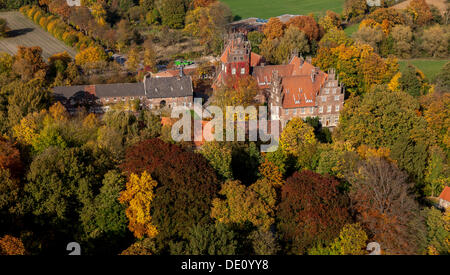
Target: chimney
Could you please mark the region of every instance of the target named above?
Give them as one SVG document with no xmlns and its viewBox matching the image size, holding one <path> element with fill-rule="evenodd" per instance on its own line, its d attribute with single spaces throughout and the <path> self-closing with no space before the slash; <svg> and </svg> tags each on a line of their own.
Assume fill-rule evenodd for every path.
<svg viewBox="0 0 450 275">
<path fill-rule="evenodd" d="M 312 69 L 311 74 L 311 79 L 314 84 L 315 81 L 315 75 L 316 77 L 315 69 Z"/>
<path fill-rule="evenodd" d="M 180 66 L 179 78 L 181 78 L 185 75 L 184 74 L 183 66 Z"/>
<path fill-rule="evenodd" d="M 148 77 L 149 79 L 150 74 L 148 73 L 146 74 L 145 74 L 143 79 L 144 91 L 145 95 L 147 95 L 147 86 L 146 88 L 147 82 Z"/>
<path fill-rule="evenodd" d="M 300 68 L 302 68 L 304 63 L 304 60 L 302 56 L 300 59 Z"/>
</svg>

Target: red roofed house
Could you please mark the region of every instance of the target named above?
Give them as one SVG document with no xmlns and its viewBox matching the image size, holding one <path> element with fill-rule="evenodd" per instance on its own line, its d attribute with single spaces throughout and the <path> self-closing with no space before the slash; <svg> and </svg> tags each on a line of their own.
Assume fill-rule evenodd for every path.
<svg viewBox="0 0 450 275">
<path fill-rule="evenodd" d="M 283 126 L 291 119 L 295 117 L 300 117 L 304 119 L 307 117 L 318 117 L 324 127 L 336 127 L 338 124 L 340 111 L 342 110 L 344 102 L 344 91 L 336 76 L 335 70 L 331 70 L 327 73 L 312 65 L 310 59 L 306 60 L 300 57 L 294 55 L 288 64 L 284 65 L 263 65 L 261 56 L 251 52 L 251 46 L 243 34 L 233 34 L 227 44 L 221 58 L 222 64 L 215 83 L 216 86 L 226 83 L 227 78 L 237 78 L 249 75 L 251 74 L 257 81 L 260 88 L 265 91 L 266 100 L 269 107 L 275 107 L 275 111 L 271 115 L 271 120 L 280 120 Z"/>
<path fill-rule="evenodd" d="M 439 204 L 442 208 L 446 209 L 450 207 L 450 187 L 446 186 L 442 192 L 439 197 Z"/>
</svg>

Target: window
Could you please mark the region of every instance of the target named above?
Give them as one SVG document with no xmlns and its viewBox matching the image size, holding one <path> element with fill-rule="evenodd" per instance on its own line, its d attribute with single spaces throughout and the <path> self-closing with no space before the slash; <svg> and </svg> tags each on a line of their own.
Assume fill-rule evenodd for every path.
<svg viewBox="0 0 450 275">
<path fill-rule="evenodd" d="M 334 97 L 335 99 L 335 101 L 339 101 L 340 97 L 339 95 L 338 95 Z"/>
<path fill-rule="evenodd" d="M 336 116 L 334 122 L 336 124 L 338 124 L 339 120 L 339 116 Z"/>
<path fill-rule="evenodd" d="M 153 109 L 153 104 L 150 104 L 150 109 Z"/>
<path fill-rule="evenodd" d="M 340 106 L 338 105 L 335 106 L 335 111 L 338 112 L 339 112 L 340 108 Z"/>
<path fill-rule="evenodd" d="M 117 98 L 114 98 L 114 101 L 117 101 Z"/>
<path fill-rule="evenodd" d="M 286 116 L 287 115 L 289 115 L 289 110 L 287 108 L 285 111 Z"/>
<path fill-rule="evenodd" d="M 328 106 L 327 107 L 327 111 L 328 113 L 331 112 L 332 106 L 330 105 Z"/>
<path fill-rule="evenodd" d="M 332 93 L 335 94 L 337 89 L 335 88 L 333 88 Z"/>
<path fill-rule="evenodd" d="M 323 113 L 323 106 L 320 106 L 319 109 L 319 113 Z"/>
<path fill-rule="evenodd" d="M 232 68 L 232 74 L 235 75 L 236 73 L 236 69 L 234 68 Z"/>
<path fill-rule="evenodd" d="M 241 68 L 241 73 L 242 75 L 245 74 L 246 70 L 245 68 Z"/>
<path fill-rule="evenodd" d="M 293 115 L 296 115 L 297 113 L 297 109 L 294 109 L 293 111 Z"/>
<path fill-rule="evenodd" d="M 329 89 L 327 87 L 325 90 L 324 88 L 325 94 L 329 94 Z"/>
<path fill-rule="evenodd" d="M 108 102 L 109 102 L 109 98 L 106 98 L 105 101 Z"/>
<path fill-rule="evenodd" d="M 322 102 L 326 102 L 327 98 L 328 97 L 324 96 L 322 98 Z"/>
<path fill-rule="evenodd" d="M 122 101 L 126 101 L 126 98 L 124 97 L 122 97 Z"/>
<path fill-rule="evenodd" d="M 314 110 L 314 108 L 312 106 L 310 109 L 310 113 L 313 114 Z"/>
<path fill-rule="evenodd" d="M 173 103 L 172 106 L 175 107 L 177 106 L 177 103 Z"/>
</svg>

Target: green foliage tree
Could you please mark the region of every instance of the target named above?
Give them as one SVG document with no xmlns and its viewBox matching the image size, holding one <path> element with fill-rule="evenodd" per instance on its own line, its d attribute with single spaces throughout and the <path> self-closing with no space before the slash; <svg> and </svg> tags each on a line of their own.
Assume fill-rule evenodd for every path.
<svg viewBox="0 0 450 275">
<path fill-rule="evenodd" d="M 400 168 L 404 169 L 417 178 L 423 178 L 426 162 L 428 156 L 427 151 L 429 144 L 429 136 L 426 129 L 426 122 L 424 118 L 418 115 L 417 111 L 419 108 L 418 102 L 411 96 L 404 92 L 375 91 L 367 94 L 358 99 L 358 97 L 348 100 L 341 115 L 340 125 L 337 131 L 337 139 L 343 141 L 348 141 L 355 149 L 363 144 L 376 148 L 389 148 L 391 151 L 391 157 L 397 161 Z"/>
<path fill-rule="evenodd" d="M 207 225 L 195 225 L 190 228 L 186 241 L 183 242 L 171 243 L 171 254 L 174 255 L 235 255 L 237 250 L 238 244 L 235 238 L 236 238 L 235 233 L 222 224 L 209 224 Z"/>
</svg>

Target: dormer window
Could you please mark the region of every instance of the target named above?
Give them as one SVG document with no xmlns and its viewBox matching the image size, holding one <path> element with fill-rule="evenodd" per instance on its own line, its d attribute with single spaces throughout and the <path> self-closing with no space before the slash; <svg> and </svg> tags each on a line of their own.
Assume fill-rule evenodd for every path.
<svg viewBox="0 0 450 275">
<path fill-rule="evenodd" d="M 232 74 L 235 75 L 236 73 L 236 69 L 234 67 L 232 70 Z"/>
<path fill-rule="evenodd" d="M 245 68 L 241 68 L 241 74 L 244 75 L 246 71 L 246 69 Z"/>
</svg>

